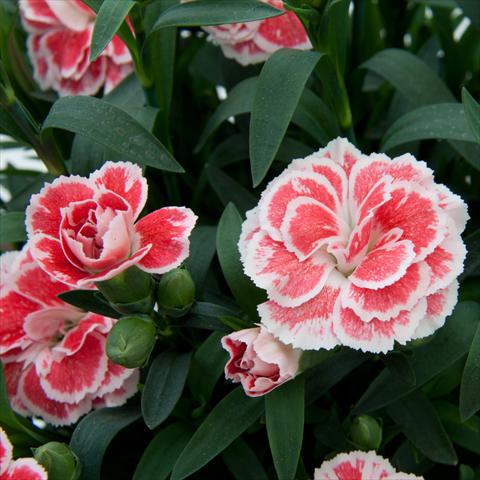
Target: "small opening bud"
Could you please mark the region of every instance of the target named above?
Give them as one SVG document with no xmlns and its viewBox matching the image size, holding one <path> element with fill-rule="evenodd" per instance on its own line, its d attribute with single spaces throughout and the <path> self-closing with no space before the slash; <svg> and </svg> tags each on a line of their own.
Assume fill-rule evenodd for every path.
<svg viewBox="0 0 480 480">
<path fill-rule="evenodd" d="M 376 419 L 367 415 L 362 415 L 355 418 L 352 424 L 351 431 L 351 439 L 358 447 L 365 451 L 372 450 L 377 450 L 380 446 L 382 439 L 382 428 Z"/>
<path fill-rule="evenodd" d="M 180 316 L 185 314 L 191 306 L 195 300 L 195 285 L 188 271 L 184 269 L 178 268 L 163 275 L 159 283 L 158 289 L 157 300 L 158 306 L 168 314 L 175 316 Z"/>
<path fill-rule="evenodd" d="M 50 442 L 34 450 L 34 458 L 48 471 L 48 480 L 74 480 L 77 476 L 77 461 L 76 457 L 66 444 L 58 442 Z"/>
</svg>

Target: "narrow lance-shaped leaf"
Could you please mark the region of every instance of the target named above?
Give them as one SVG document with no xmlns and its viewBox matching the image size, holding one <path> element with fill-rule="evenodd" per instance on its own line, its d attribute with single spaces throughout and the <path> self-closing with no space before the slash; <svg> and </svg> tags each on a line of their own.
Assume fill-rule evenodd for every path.
<svg viewBox="0 0 480 480">
<path fill-rule="evenodd" d="M 268 480 L 268 478 L 261 463 L 248 443 L 239 436 L 222 454 L 222 459 L 236 480 Z"/>
<path fill-rule="evenodd" d="M 473 340 L 463 373 L 460 391 L 460 413 L 462 421 L 468 420 L 472 416 L 478 411 L 480 410 L 480 322 Z"/>
<path fill-rule="evenodd" d="M 464 87 L 462 90 L 462 96 L 463 104 L 468 125 L 476 141 L 480 143 L 480 106 Z"/>
<path fill-rule="evenodd" d="M 125 18 L 136 3 L 132 0 L 104 0 L 98 11 L 92 36 L 90 55 L 90 61 L 94 61 L 104 50 L 113 38 L 122 24 Z"/>
<path fill-rule="evenodd" d="M 59 128 L 83 135 L 91 140 L 111 149 L 124 158 L 145 166 L 149 166 L 171 172 L 183 172 L 182 168 L 158 139 L 157 139 L 132 117 L 121 109 L 105 101 L 92 97 L 84 96 L 60 98 L 52 107 L 43 125 L 43 130 L 51 128 Z"/>
<path fill-rule="evenodd" d="M 0 243 L 20 242 L 25 241 L 26 237 L 25 222 L 25 214 L 22 212 L 9 212 L 0 214 Z"/>
<path fill-rule="evenodd" d="M 267 173 L 270 166 L 273 161 L 288 127 L 309 77 L 322 55 L 316 52 L 282 49 L 273 54 L 264 65 L 258 79 L 250 123 L 250 150 L 252 178 L 254 187 L 258 186 Z"/>
</svg>

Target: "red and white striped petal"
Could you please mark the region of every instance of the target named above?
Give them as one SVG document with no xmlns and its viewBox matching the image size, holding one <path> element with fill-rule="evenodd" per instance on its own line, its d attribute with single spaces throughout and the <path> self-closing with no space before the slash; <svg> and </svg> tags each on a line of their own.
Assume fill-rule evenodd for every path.
<svg viewBox="0 0 480 480">
<path fill-rule="evenodd" d="M 24 327 L 25 334 L 33 341 L 50 343 L 53 339 L 57 337 L 59 333 L 63 332 L 65 324 L 71 323 L 76 324 L 80 318 L 85 315 L 84 312 L 65 306 L 43 308 L 30 314 L 25 318 Z"/>
<path fill-rule="evenodd" d="M 394 317 L 387 321 L 385 321 L 374 318 L 367 322 L 363 321 L 354 311 L 349 308 L 344 308 L 340 309 L 339 318 L 334 321 L 333 330 L 343 345 L 366 352 L 380 353 L 381 352 L 385 353 L 392 349 L 395 341 L 404 344 L 411 340 L 412 336 L 424 315 L 426 310 L 426 301 L 422 297 L 414 307 L 408 310 L 404 310 Z"/>
<path fill-rule="evenodd" d="M 446 232 L 446 219 L 437 205 L 436 194 L 426 190 L 421 191 L 411 184 L 398 183 L 393 188 L 390 200 L 378 208 L 375 213 L 375 221 L 384 233 L 394 228 L 401 228 L 403 232 L 402 239 L 408 239 L 414 244 L 417 261 L 422 260 L 438 246 L 445 236 Z"/>
<path fill-rule="evenodd" d="M 136 370 L 123 367 L 110 361 L 108 361 L 107 371 L 101 384 L 99 388 L 95 393 L 95 397 L 100 397 L 113 392 L 121 388 L 124 384 L 128 378 L 135 374 Z"/>
<path fill-rule="evenodd" d="M 86 29 L 90 23 L 94 21 L 94 13 L 83 8 L 79 8 L 79 4 L 74 1 L 45 0 L 50 9 L 61 23 L 69 29 L 75 31 L 81 31 Z"/>
<path fill-rule="evenodd" d="M 151 245 L 149 252 L 138 263 L 138 267 L 149 273 L 155 273 L 159 274 L 164 273 L 180 265 L 187 257 L 189 253 L 189 236 L 195 225 L 197 217 L 190 209 L 183 207 L 165 207 L 149 214 L 136 223 L 135 228 L 138 238 L 139 247 L 143 247 Z"/>
<path fill-rule="evenodd" d="M 25 29 L 30 32 L 40 31 L 51 28 L 59 25 L 59 21 L 50 8 L 46 0 L 19 0 L 19 6 L 22 14 L 22 18 Z"/>
<path fill-rule="evenodd" d="M 113 61 L 109 60 L 106 64 L 106 72 L 104 88 L 104 93 L 105 95 L 109 93 L 118 85 L 129 75 L 134 71 L 133 63 L 118 64 Z"/>
<path fill-rule="evenodd" d="M 255 42 L 255 39 L 237 43 L 216 42 L 215 38 L 209 37 L 210 38 L 221 47 L 222 51 L 226 58 L 234 59 L 243 66 L 260 63 L 266 61 L 271 55 L 271 53 L 267 52 L 259 47 Z"/>
<path fill-rule="evenodd" d="M 52 362 L 50 366 L 48 374 L 40 376 L 40 383 L 48 398 L 59 402 L 74 403 L 78 403 L 84 399 L 90 393 L 94 393 L 100 386 L 104 378 L 107 371 L 107 358 L 105 350 L 105 337 L 95 334 L 91 334 L 85 339 L 81 348 L 74 354 L 70 356 L 64 356 L 61 360 Z"/>
<path fill-rule="evenodd" d="M 390 243 L 374 249 L 367 255 L 350 276 L 349 279 L 354 285 L 360 288 L 366 288 L 375 290 L 389 286 L 396 282 L 405 275 L 408 268 L 413 262 L 415 255 L 413 244 L 408 240 L 402 240 Z"/>
<path fill-rule="evenodd" d="M 307 197 L 297 197 L 288 204 L 280 230 L 285 245 L 288 250 L 295 253 L 300 260 L 304 260 L 321 247 L 332 242 L 338 241 L 347 238 L 349 227 L 340 219 L 342 218 L 314 199 Z"/>
<path fill-rule="evenodd" d="M 346 139 L 338 137 L 328 143 L 324 149 L 321 149 L 316 153 L 321 156 L 332 160 L 342 167 L 348 178 L 354 165 L 365 157 L 357 148 Z"/>
<path fill-rule="evenodd" d="M 238 243 L 238 247 L 242 264 L 245 264 L 246 260 L 247 252 L 247 248 L 249 243 L 255 234 L 261 230 L 259 220 L 258 207 L 251 210 L 246 212 L 246 220 L 243 222 L 240 237 Z"/>
<path fill-rule="evenodd" d="M 39 193 L 32 196 L 28 207 L 26 211 L 26 224 L 29 237 L 39 234 L 43 234 L 48 235 L 54 238 L 58 238 L 59 230 L 62 217 L 61 210 L 72 203 L 94 198 L 95 188 L 87 179 L 79 176 L 72 176 L 68 177 L 62 176 L 53 181 L 51 184 L 46 184 Z"/>
<path fill-rule="evenodd" d="M 33 75 L 36 82 L 38 83 L 42 90 L 49 90 L 54 84 L 55 72 L 50 68 L 42 43 L 43 34 L 30 34 L 27 39 L 27 50 L 29 58 L 34 70 Z"/>
<path fill-rule="evenodd" d="M 434 293 L 429 295 L 426 298 L 427 306 L 425 316 L 421 319 L 419 324 L 412 337 L 413 338 L 423 338 L 432 334 L 438 329 L 443 326 L 447 317 L 452 313 L 458 298 L 458 283 L 455 279 L 448 287 L 441 289 Z"/>
<path fill-rule="evenodd" d="M 130 67 L 132 67 L 132 58 L 130 52 L 125 44 L 117 34 L 108 45 L 105 50 L 104 53 L 111 59 L 113 64 L 118 65 L 123 65 L 130 64 Z"/>
<path fill-rule="evenodd" d="M 259 213 L 260 223 L 263 229 L 267 230 L 271 237 L 276 240 L 282 240 L 280 229 L 285 216 L 288 204 L 297 197 L 310 197 L 334 212 L 338 211 L 339 207 L 336 192 L 328 180 L 322 175 L 307 171 L 288 170 L 282 174 L 271 182 L 263 193 L 259 203 Z"/>
<path fill-rule="evenodd" d="M 358 207 L 354 204 L 350 204 L 352 215 L 355 218 L 357 223 L 361 224 L 365 219 L 373 215 L 377 211 L 379 207 L 383 205 L 391 199 L 391 188 L 392 179 L 390 176 L 386 175 L 377 182 L 369 191 Z"/>
<path fill-rule="evenodd" d="M 470 217 L 468 213 L 468 207 L 461 197 L 451 192 L 445 185 L 437 184 L 435 186 L 439 196 L 440 201 L 439 204 L 440 208 L 449 216 L 456 228 L 456 231 L 460 234 L 464 231 L 466 224 Z"/>
<path fill-rule="evenodd" d="M 47 480 L 48 476 L 45 470 L 35 459 L 31 458 L 21 458 L 12 462 L 7 472 L 1 478 L 1 480 Z"/>
<path fill-rule="evenodd" d="M 317 252 L 306 260 L 300 262 L 295 254 L 287 250 L 282 242 L 277 242 L 263 231 L 256 232 L 250 241 L 245 259 L 244 266 L 245 273 L 253 280 L 256 285 L 267 290 L 270 299 L 285 307 L 295 307 L 309 300 L 319 293 L 335 265 L 329 255 L 322 251 Z"/>
<path fill-rule="evenodd" d="M 330 349 L 339 344 L 338 340 L 333 330 L 333 322 L 338 309 L 339 295 L 345 278 L 334 271 L 330 276 L 320 293 L 310 300 L 297 307 L 291 308 L 283 307 L 272 301 L 265 302 L 257 307 L 263 324 L 271 334 L 279 338 L 282 342 L 304 350 L 312 349 L 317 350 L 321 348 Z"/>
<path fill-rule="evenodd" d="M 93 404 L 95 408 L 114 407 L 122 405 L 138 391 L 138 385 L 140 378 L 140 374 L 138 369 L 135 369 L 131 375 L 127 378 L 121 387 L 101 397 L 94 399 Z"/>
<path fill-rule="evenodd" d="M 148 192 L 148 186 L 145 178 L 143 177 L 141 168 L 137 165 L 127 162 L 114 162 L 108 161 L 100 169 L 96 171 L 90 176 L 89 180 L 93 181 L 100 190 L 107 189 L 117 194 L 129 204 L 133 213 L 133 221 L 137 218 L 146 203 Z"/>
<path fill-rule="evenodd" d="M 13 410 L 23 416 L 31 414 L 21 400 L 19 392 L 19 383 L 25 366 L 23 361 L 16 362 L 14 361 L 10 362 L 3 355 L 2 358 L 3 366 L 3 372 L 5 380 L 9 402 Z"/>
<path fill-rule="evenodd" d="M 19 389 L 20 397 L 22 401 L 33 415 L 37 415 L 41 417 L 47 422 L 54 426 L 69 425 L 74 423 L 91 409 L 91 400 L 87 397 L 79 403 L 74 403 L 58 402 L 47 397 L 42 387 L 34 366 L 30 366 L 22 376 L 19 385 Z"/>
<path fill-rule="evenodd" d="M 54 79 L 53 88 L 58 92 L 59 96 L 93 95 L 97 93 L 105 82 L 105 79 L 107 67 L 107 60 L 103 55 L 91 63 L 87 63 L 85 72 L 80 77 L 78 73 L 82 72 L 85 67 L 85 61 L 82 63 L 75 75 L 71 78 L 59 77 Z"/>
<path fill-rule="evenodd" d="M 349 282 L 342 295 L 342 306 L 353 310 L 364 322 L 368 322 L 373 319 L 377 319 L 381 321 L 387 321 L 395 317 L 403 310 L 409 310 L 415 306 L 420 298 L 424 297 L 427 288 L 429 283 L 429 273 L 425 263 L 421 262 L 410 265 L 403 276 L 397 281 L 391 285 L 375 290 L 365 288 L 361 288 Z"/>
<path fill-rule="evenodd" d="M 4 430 L 0 426 L 0 475 L 4 474 L 7 470 L 10 464 L 12 457 L 13 448 Z"/>
</svg>

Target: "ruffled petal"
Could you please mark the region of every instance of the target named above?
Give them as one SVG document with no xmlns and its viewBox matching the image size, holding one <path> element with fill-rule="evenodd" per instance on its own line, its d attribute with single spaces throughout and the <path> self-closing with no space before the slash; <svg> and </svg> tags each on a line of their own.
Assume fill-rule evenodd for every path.
<svg viewBox="0 0 480 480">
<path fill-rule="evenodd" d="M 7 473 L 1 477 L 1 480 L 47 480 L 48 476 L 45 470 L 35 459 L 31 458 L 21 458 L 16 460 L 11 463 Z"/>
<path fill-rule="evenodd" d="M 94 408 L 115 407 L 122 405 L 138 391 L 138 384 L 140 380 L 140 374 L 138 369 L 135 369 L 131 375 L 124 381 L 123 385 L 112 392 L 106 394 L 101 397 L 94 399 L 93 404 Z"/>
<path fill-rule="evenodd" d="M 91 22 L 93 22 L 94 18 L 93 12 L 80 7 L 78 5 L 82 2 L 69 1 L 45 0 L 51 10 L 62 24 L 70 30 L 79 32 L 86 29 Z"/>
<path fill-rule="evenodd" d="M 12 460 L 12 456 L 13 448 L 4 430 L 0 426 L 0 475 L 4 474 L 7 470 Z"/>
</svg>

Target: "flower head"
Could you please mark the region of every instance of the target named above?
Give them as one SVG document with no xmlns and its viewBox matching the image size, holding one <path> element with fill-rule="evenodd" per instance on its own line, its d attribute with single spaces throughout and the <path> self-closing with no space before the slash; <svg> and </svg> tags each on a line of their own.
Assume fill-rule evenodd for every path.
<svg viewBox="0 0 480 480">
<path fill-rule="evenodd" d="M 305 50 L 311 49 L 312 47 L 305 29 L 296 15 L 289 11 L 283 15 L 258 21 L 203 27 L 209 34 L 212 41 L 220 46 L 226 58 L 232 58 L 243 65 L 255 64 L 265 61 L 276 51 L 282 48 L 291 48 Z M 261 0 L 279 9 L 283 10 L 283 0 Z"/>
<path fill-rule="evenodd" d="M 332 459 L 324 462 L 321 467 L 315 470 L 314 476 L 314 480 L 420 480 L 424 477 L 419 477 L 414 475 L 396 471 L 391 465 L 389 461 L 378 455 L 373 451 L 366 452 L 360 451 L 353 451 L 348 453 L 340 453 Z"/>
<path fill-rule="evenodd" d="M 300 351 L 282 343 L 276 339 L 262 327 L 258 327 L 234 332 L 222 338 L 222 346 L 229 353 L 230 357 L 225 367 L 225 377 L 236 382 L 241 382 L 246 394 L 253 397 L 264 395 L 287 381 L 293 379 L 298 372 L 300 355 Z"/>
<path fill-rule="evenodd" d="M 460 235 L 468 219 L 467 208 L 462 199 L 443 186 L 435 183 L 430 169 L 409 154 L 392 159 L 382 154 L 363 155 L 343 138 L 329 142 L 326 148 L 306 158 L 293 161 L 288 169 L 270 183 L 262 195 L 258 207 L 249 212 L 243 226 L 239 246 L 245 271 L 258 286 L 267 290 L 269 301 L 259 306 L 259 313 L 266 328 L 284 342 L 303 349 L 332 348 L 339 344 L 373 352 L 385 352 L 392 349 L 395 341 L 403 344 L 412 339 L 430 335 L 442 325 L 456 303 L 458 284 L 456 278 L 462 271 L 466 250 Z"/>
<path fill-rule="evenodd" d="M 33 458 L 21 458 L 14 461 L 12 457 L 13 447 L 4 430 L 0 426 L 0 480 L 47 480 L 47 473 L 41 465 Z"/>
<path fill-rule="evenodd" d="M 105 351 L 107 336 L 115 321 L 109 318 L 81 311 L 60 300 L 57 295 L 69 290 L 70 287 L 50 277 L 34 261 L 26 247 L 20 252 L 10 252 L 0 257 L 2 268 L 2 284 L 0 288 L 0 359 L 3 363 L 8 393 L 12 407 L 21 415 L 37 415 L 53 425 L 66 425 L 76 422 L 78 418 L 93 408 L 121 405 L 135 393 L 138 380 L 138 370 L 124 368 L 109 361 Z"/>
<path fill-rule="evenodd" d="M 88 286 L 95 282 L 107 280 L 133 265 L 149 273 L 164 273 L 176 267 L 188 256 L 189 246 L 188 238 L 197 218 L 189 209 L 181 207 L 167 207 L 154 211 L 134 224 L 145 204 L 147 196 L 147 184 L 139 167 L 127 162 L 107 162 L 87 179 L 79 176 L 60 177 L 43 188 L 39 194 L 32 196 L 26 215 L 26 221 L 32 255 L 46 272 L 61 281 L 73 286 Z"/>
<path fill-rule="evenodd" d="M 89 60 L 91 39 L 95 20 L 95 13 L 80 0 L 20 0 L 20 10 L 23 24 L 28 34 L 28 53 L 33 66 L 35 79 L 43 90 L 54 89 L 61 95 L 95 95 L 103 85 L 107 93 L 133 71 L 133 65 L 130 53 L 120 38 L 115 36 L 99 58 L 90 64 Z"/>
</svg>

